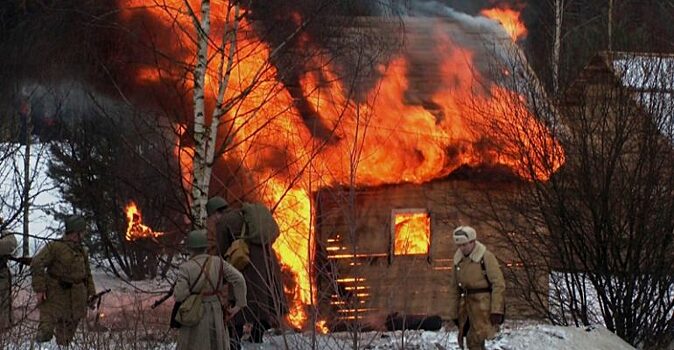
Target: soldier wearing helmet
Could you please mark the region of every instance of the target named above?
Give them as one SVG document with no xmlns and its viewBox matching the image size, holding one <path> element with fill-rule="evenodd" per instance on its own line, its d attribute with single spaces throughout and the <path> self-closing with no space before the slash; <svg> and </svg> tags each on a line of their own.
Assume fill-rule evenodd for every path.
<svg viewBox="0 0 674 350">
<path fill-rule="evenodd" d="M 208 234 L 208 253 L 214 255 L 223 255 L 225 251 L 220 251 L 221 244 L 220 243 L 220 239 L 217 235 L 217 225 L 226 215 L 227 210 L 229 207 L 229 203 L 223 198 L 219 196 L 214 196 L 208 200 L 206 205 Z"/>
<path fill-rule="evenodd" d="M 40 314 L 40 321 L 36 338 L 37 342 L 48 342 L 55 334 L 57 345 L 67 346 L 72 340 L 80 320 L 85 317 L 88 300 L 95 295 L 95 287 L 90 268 L 88 254 L 82 245 L 82 239 L 87 227 L 85 220 L 80 216 L 72 215 L 65 218 L 64 222 L 65 230 L 62 238 L 51 242 L 41 249 L 33 259 L 31 264 L 32 286 L 37 297 Z"/>
<path fill-rule="evenodd" d="M 246 306 L 246 283 L 241 273 L 219 256 L 207 254 L 208 239 L 206 230 L 194 230 L 189 233 L 186 239 L 186 247 L 190 252 L 191 258 L 180 266 L 177 280 L 174 289 L 174 299 L 178 302 L 182 302 L 192 294 L 202 294 L 203 316 L 195 326 L 180 326 L 177 350 L 209 350 L 213 349 L 224 350 L 229 348 L 229 334 L 224 324 L 225 318 L 231 318 Z M 228 292 L 230 284 L 234 295 L 234 306 L 230 307 L 228 301 Z M 224 309 L 227 314 L 222 314 Z"/>
<path fill-rule="evenodd" d="M 261 343 L 264 332 L 270 328 L 281 326 L 283 315 L 288 314 L 288 303 L 283 291 L 280 266 L 277 256 L 273 251 L 271 244 L 248 244 L 250 263 L 241 270 L 248 288 L 247 299 L 248 308 L 235 316 L 230 324 L 231 343 L 229 347 L 233 350 L 238 350 L 242 348 L 242 338 L 248 338 L 253 343 Z M 233 208 L 221 197 L 211 197 L 207 204 L 207 209 L 209 217 L 209 228 L 214 233 L 215 237 L 210 244 L 216 243 L 217 247 L 213 251 L 220 255 L 225 254 L 237 239 L 242 236 L 244 228 L 244 217 L 240 208 Z"/>
<path fill-rule="evenodd" d="M 469 226 L 460 226 L 453 231 L 453 239 L 458 248 L 454 256 L 454 267 L 450 282 L 449 315 L 459 329 L 458 336 L 459 347 L 463 349 L 465 336 L 469 350 L 485 349 L 485 340 L 494 337 L 500 324 L 504 322 L 505 303 L 504 299 L 505 289 L 505 281 L 496 257 L 483 244 L 478 241 L 475 229 Z"/>
<path fill-rule="evenodd" d="M 14 235 L 3 230 L 0 233 L 0 331 L 11 325 L 12 308 L 11 289 L 11 272 L 8 266 L 8 260 L 14 253 L 18 245 L 17 241 Z M 0 217 L 0 227 L 4 225 L 4 220 Z"/>
</svg>

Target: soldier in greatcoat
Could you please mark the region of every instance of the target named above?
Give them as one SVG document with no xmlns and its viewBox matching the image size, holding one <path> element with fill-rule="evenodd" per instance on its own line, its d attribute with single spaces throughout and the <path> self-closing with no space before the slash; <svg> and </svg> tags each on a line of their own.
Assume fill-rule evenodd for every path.
<svg viewBox="0 0 674 350">
<path fill-rule="evenodd" d="M 174 290 L 175 301 L 182 302 L 191 294 L 201 294 L 203 305 L 203 316 L 197 325 L 190 327 L 180 326 L 177 350 L 230 350 L 230 341 L 228 332 L 224 324 L 226 318 L 231 318 L 238 314 L 241 309 L 246 307 L 246 283 L 241 273 L 219 256 L 207 254 L 208 240 L 206 230 L 194 230 L 187 235 L 186 245 L 191 254 L 191 258 L 180 266 L 178 276 Z M 228 286 L 232 286 L 234 305 L 230 308 L 228 297 Z"/>
<path fill-rule="evenodd" d="M 458 248 L 454 256 L 454 268 L 450 281 L 449 315 L 459 329 L 458 336 L 459 347 L 463 349 L 465 336 L 469 350 L 485 349 L 485 340 L 494 337 L 504 320 L 505 304 L 504 298 L 505 292 L 505 281 L 496 257 L 481 243 L 476 238 L 476 231 L 470 226 L 461 226 L 453 231 L 453 239 Z"/>
<path fill-rule="evenodd" d="M 247 338 L 252 343 L 261 343 L 265 330 L 275 327 L 280 327 L 284 317 L 288 314 L 288 304 L 283 290 L 280 265 L 277 257 L 270 244 L 251 244 L 249 246 L 250 263 L 241 271 L 246 281 L 248 288 L 248 307 L 235 317 L 230 327 L 232 338 L 231 346 L 233 350 L 239 350 L 242 346 L 242 339 Z M 210 221 L 214 227 L 216 251 L 223 255 L 236 239 L 240 237 L 244 226 L 244 220 L 241 209 L 232 207 L 221 197 L 216 196 L 208 200 L 207 211 Z"/>
<path fill-rule="evenodd" d="M 8 260 L 14 253 L 18 245 L 17 241 L 14 235 L 7 232 L 0 232 L 0 331 L 10 326 L 12 321 L 12 302 L 11 285 L 12 281 L 11 276 L 11 272 L 8 265 Z M 0 217 L 0 226 L 3 225 L 3 219 Z"/>
<path fill-rule="evenodd" d="M 63 346 L 69 344 L 72 340 L 80 320 L 85 317 L 89 301 L 95 294 L 95 287 L 90 268 L 88 254 L 82 244 L 82 240 L 86 230 L 86 222 L 82 217 L 73 215 L 65 218 L 65 232 L 61 239 L 50 242 L 37 253 L 31 262 L 32 286 L 37 298 L 40 318 L 36 339 L 39 342 L 49 342 L 55 334 L 57 344 Z"/>
</svg>

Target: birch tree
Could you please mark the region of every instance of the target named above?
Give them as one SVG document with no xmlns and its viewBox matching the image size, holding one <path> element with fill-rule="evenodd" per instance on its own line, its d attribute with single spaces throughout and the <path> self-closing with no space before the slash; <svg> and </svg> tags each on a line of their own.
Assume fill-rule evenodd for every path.
<svg viewBox="0 0 674 350">
<path fill-rule="evenodd" d="M 208 58 L 211 24 L 210 19 L 211 5 L 209 0 L 201 0 L 200 13 L 198 17 L 187 1 L 185 3 L 197 34 L 197 41 L 196 64 L 193 71 L 194 85 L 193 101 L 194 105 L 194 133 L 195 147 L 193 161 L 192 210 L 193 217 L 198 226 L 203 226 L 206 218 L 205 206 L 208 198 L 210 180 L 217 141 L 219 120 L 227 111 L 227 107 L 223 108 L 223 100 L 228 84 L 236 48 L 236 37 L 240 17 L 240 7 L 238 3 L 227 2 L 228 7 L 224 33 L 223 37 L 217 48 L 221 58 L 217 74 L 218 93 L 215 106 L 210 123 L 206 121 L 205 100 L 205 84 L 206 70 L 209 63 Z M 226 69 L 223 68 L 226 61 Z"/>
<path fill-rule="evenodd" d="M 263 62 L 256 62 L 252 71 L 245 72 L 245 82 L 242 86 L 241 81 L 232 82 L 233 72 L 238 69 L 241 61 L 257 54 L 240 48 L 242 22 L 249 13 L 250 2 L 232 1 L 214 4 L 207 0 L 202 0 L 197 10 L 188 0 L 184 2 L 187 14 L 191 20 L 196 37 L 195 63 L 192 71 L 193 87 L 193 124 L 194 152 L 192 157 L 191 210 L 194 226 L 204 227 L 206 215 L 205 207 L 208 197 L 213 168 L 218 158 L 225 152 L 229 150 L 235 137 L 241 131 L 240 126 L 258 114 L 258 108 L 271 100 L 276 88 L 264 88 L 264 97 L 254 109 L 246 110 L 240 105 L 266 79 L 276 57 L 292 40 L 302 32 L 313 18 L 302 19 L 295 30 L 268 50 L 268 55 Z M 224 6 L 224 18 L 221 28 L 213 27 L 212 19 L 214 10 L 221 10 Z M 215 93 L 212 107 L 208 109 L 207 79 L 212 79 Z M 327 1 L 315 7 L 317 12 L 323 11 L 334 5 Z M 218 132 L 222 127 L 228 130 L 223 134 Z M 243 113 L 246 120 L 241 120 Z"/>
</svg>

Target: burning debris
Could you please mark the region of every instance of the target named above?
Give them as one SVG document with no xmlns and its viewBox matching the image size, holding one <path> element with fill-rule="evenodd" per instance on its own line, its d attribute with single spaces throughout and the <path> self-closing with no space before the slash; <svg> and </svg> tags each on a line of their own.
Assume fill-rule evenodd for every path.
<svg viewBox="0 0 674 350">
<path fill-rule="evenodd" d="M 142 217 L 141 213 L 134 202 L 130 202 L 127 206 L 125 210 L 128 223 L 127 229 L 125 237 L 127 241 L 132 241 L 144 238 L 155 238 L 163 235 L 163 232 L 156 232 L 146 225 L 142 224 Z"/>
</svg>

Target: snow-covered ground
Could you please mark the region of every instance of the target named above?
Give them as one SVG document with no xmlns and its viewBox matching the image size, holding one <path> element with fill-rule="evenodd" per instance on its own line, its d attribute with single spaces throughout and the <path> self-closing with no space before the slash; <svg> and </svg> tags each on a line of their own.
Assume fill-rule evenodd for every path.
<svg viewBox="0 0 674 350">
<path fill-rule="evenodd" d="M 517 325 L 507 324 L 504 329 L 494 340 L 487 342 L 487 349 L 500 350 L 524 350 L 535 349 L 566 350 L 570 349 L 625 350 L 634 348 L 603 327 L 587 328 L 563 327 L 539 324 Z M 456 340 L 456 331 L 442 329 L 436 332 L 424 331 L 406 331 L 403 338 L 403 332 L 370 332 L 357 334 L 360 340 L 359 349 L 385 350 L 383 349 L 448 350 L 459 349 Z M 157 333 L 153 336 L 142 335 L 137 338 L 127 337 L 137 331 L 131 330 L 127 332 L 79 333 L 71 349 L 127 349 L 131 347 L 138 349 L 171 349 L 175 347 L 173 331 L 166 333 Z M 265 350 L 288 349 L 299 350 L 312 349 L 312 337 L 311 333 L 299 334 L 291 334 L 265 337 L 264 344 L 245 344 L 244 350 Z M 314 349 L 352 349 L 353 334 L 345 333 L 335 333 L 323 335 L 317 335 Z M 17 344 L 10 344 L 6 349 L 26 350 L 36 348 L 28 338 Z M 52 343 L 43 344 L 41 349 L 59 349 L 52 339 Z"/>
<path fill-rule="evenodd" d="M 167 321 L 172 303 L 172 298 L 156 309 L 151 309 L 150 305 L 162 296 L 162 292 L 170 288 L 168 281 L 155 280 L 127 282 L 97 271 L 94 276 L 98 291 L 110 288 L 112 292 L 103 297 L 100 311 L 103 316 L 96 317 L 96 312 L 91 312 L 79 331 L 71 349 L 153 349 L 162 350 L 175 348 L 176 332 L 167 328 Z M 487 348 L 496 350 L 535 349 L 601 349 L 612 350 L 635 349 L 602 326 L 582 328 L 554 326 L 534 321 L 507 321 L 496 338 L 487 343 Z M 386 350 L 391 349 L 441 350 L 459 349 L 456 340 L 457 335 L 456 328 L 452 327 L 435 332 L 429 331 L 362 332 L 358 334 L 359 349 Z M 299 333 L 289 332 L 282 335 L 267 334 L 263 344 L 246 344 L 245 349 L 267 350 L 284 349 L 302 350 L 307 349 L 352 349 L 353 333 L 315 334 L 315 345 L 312 332 Z M 26 317 L 6 339 L 0 339 L 0 348 L 10 350 L 38 349 L 32 341 L 37 323 L 37 315 L 34 311 Z M 25 294 L 15 301 L 15 307 L 20 308 L 25 305 L 32 310 L 31 299 Z M 59 349 L 53 341 L 42 345 L 41 349 Z"/>
<path fill-rule="evenodd" d="M 603 327 L 584 328 L 564 327 L 529 323 L 516 323 L 508 322 L 497 337 L 486 344 L 488 349 L 514 350 L 519 349 L 601 349 L 612 350 L 635 349 Z M 436 332 L 426 331 L 367 332 L 359 334 L 361 348 L 377 350 L 390 349 L 411 349 L 426 350 L 459 349 L 456 339 L 457 333 L 455 329 L 442 330 Z M 349 349 L 353 341 L 353 335 L 345 332 L 320 336 L 317 340 L 317 349 Z M 286 336 L 290 349 L 310 349 L 311 336 L 303 333 Z M 267 344 L 249 347 L 246 349 L 283 349 L 283 336 L 274 336 L 269 339 Z"/>
</svg>

